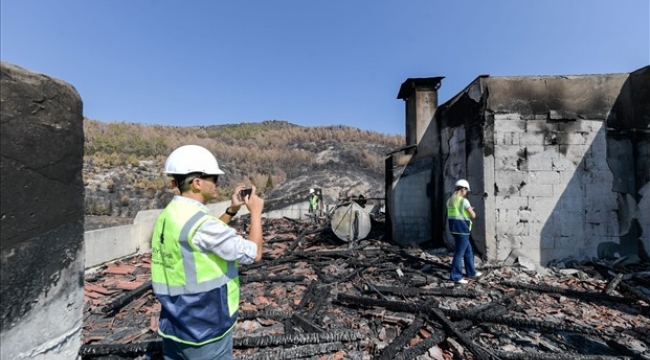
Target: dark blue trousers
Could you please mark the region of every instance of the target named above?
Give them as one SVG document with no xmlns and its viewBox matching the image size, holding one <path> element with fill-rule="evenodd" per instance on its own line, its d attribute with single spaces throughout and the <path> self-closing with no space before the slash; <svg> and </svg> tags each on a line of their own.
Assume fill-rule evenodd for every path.
<svg viewBox="0 0 650 360">
<path fill-rule="evenodd" d="M 467 277 L 474 277 L 476 274 L 474 262 L 474 257 L 472 247 L 469 240 L 469 235 L 452 234 L 455 241 L 455 250 L 452 262 L 450 277 L 451 281 L 457 281 L 463 278 L 463 261 L 464 263 L 465 272 Z"/>
</svg>

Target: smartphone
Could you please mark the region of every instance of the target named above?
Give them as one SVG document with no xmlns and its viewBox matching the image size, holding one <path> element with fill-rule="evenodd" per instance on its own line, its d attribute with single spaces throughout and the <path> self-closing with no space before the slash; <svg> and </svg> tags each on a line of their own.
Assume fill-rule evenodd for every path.
<svg viewBox="0 0 650 360">
<path fill-rule="evenodd" d="M 252 189 L 251 188 L 248 188 L 241 190 L 239 195 L 240 195 L 241 200 L 244 200 L 246 196 L 247 196 L 251 195 L 252 191 Z"/>
</svg>

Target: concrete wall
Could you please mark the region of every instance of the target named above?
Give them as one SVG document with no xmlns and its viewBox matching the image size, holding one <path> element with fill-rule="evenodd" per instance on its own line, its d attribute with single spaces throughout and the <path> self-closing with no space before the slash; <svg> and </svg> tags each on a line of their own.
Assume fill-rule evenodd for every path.
<svg viewBox="0 0 650 360">
<path fill-rule="evenodd" d="M 440 126 L 443 159 L 442 172 L 446 198 L 450 195 L 455 179 L 466 177 L 473 188 L 468 197 L 478 212 L 472 234 L 480 253 L 493 260 L 503 260 L 515 251 L 542 265 L 552 260 L 572 257 L 580 259 L 598 256 L 598 244 L 609 242 L 621 244 L 621 254 L 633 260 L 646 255 L 648 222 L 642 211 L 648 199 L 641 194 L 650 180 L 650 141 L 647 112 L 650 101 L 637 95 L 649 93 L 649 69 L 637 71 L 636 87 L 628 74 L 596 75 L 557 77 L 479 77 L 458 95 L 440 107 L 437 116 Z"/>
<path fill-rule="evenodd" d="M 135 218 L 133 224 L 84 232 L 85 249 L 85 268 L 88 270 L 108 262 L 141 252 L 147 252 L 151 250 L 151 239 L 155 222 L 162 210 L 147 210 L 138 212 Z M 305 219 L 308 212 L 308 201 L 291 205 L 283 209 L 271 211 L 262 215 L 266 218 L 279 218 L 288 217 L 294 219 Z M 212 215 L 220 217 L 230 205 L 231 201 L 207 205 Z M 237 216 L 243 216 L 249 213 L 246 208 L 242 207 Z"/>
<path fill-rule="evenodd" d="M 616 213 L 618 208 L 616 194 L 611 191 L 613 177 L 607 163 L 605 127 L 603 120 L 577 120 L 571 122 L 573 131 L 553 144 L 547 143 L 543 136 L 535 135 L 548 131 L 560 133 L 567 123 L 542 120 L 522 120 L 519 114 L 496 114 L 494 119 L 495 137 L 494 160 L 495 197 L 490 198 L 496 210 L 492 219 L 487 218 L 489 224 L 494 224 L 496 236 L 496 260 L 504 260 L 514 249 L 537 263 L 544 264 L 551 260 L 572 256 L 580 257 L 596 257 L 598 244 L 607 241 L 618 241 L 619 232 Z"/>
<path fill-rule="evenodd" d="M 76 359 L 81 343 L 81 332 L 83 308 L 84 244 L 83 240 L 84 192 L 82 177 L 83 153 L 83 122 L 81 98 L 75 89 L 65 82 L 3 62 L 0 66 L 0 108 L 1 183 L 0 292 L 1 330 L 0 337 L 0 358 L 9 360 L 32 359 Z"/>
<path fill-rule="evenodd" d="M 395 168 L 395 183 L 400 184 L 393 187 L 392 196 L 394 203 L 393 207 L 389 213 L 391 220 L 393 241 L 403 246 L 411 246 L 431 241 L 431 211 L 430 200 L 427 193 L 427 185 L 431 178 L 432 167 L 430 159 L 425 159 L 419 162 L 411 162 L 406 166 L 401 166 L 401 172 Z"/>
</svg>

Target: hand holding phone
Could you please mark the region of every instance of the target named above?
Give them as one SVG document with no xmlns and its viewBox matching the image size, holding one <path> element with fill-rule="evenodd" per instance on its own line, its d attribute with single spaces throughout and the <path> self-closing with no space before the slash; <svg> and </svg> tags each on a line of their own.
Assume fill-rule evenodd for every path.
<svg viewBox="0 0 650 360">
<path fill-rule="evenodd" d="M 252 190 L 251 188 L 248 188 L 241 190 L 239 196 L 240 194 L 240 198 L 242 201 L 244 200 L 246 196 L 250 196 L 252 192 Z"/>
</svg>

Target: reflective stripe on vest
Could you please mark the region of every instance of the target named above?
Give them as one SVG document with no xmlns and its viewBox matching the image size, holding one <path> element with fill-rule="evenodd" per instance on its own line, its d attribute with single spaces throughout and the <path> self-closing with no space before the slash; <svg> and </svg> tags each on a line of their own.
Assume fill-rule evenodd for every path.
<svg viewBox="0 0 650 360">
<path fill-rule="evenodd" d="M 197 284 L 198 277 L 196 271 L 196 267 L 194 255 L 194 251 L 190 242 L 190 231 L 206 214 L 200 211 L 190 218 L 183 227 L 179 238 L 179 242 L 181 246 L 181 253 L 186 282 L 184 285 L 171 286 L 167 283 L 152 282 L 152 286 L 154 293 L 164 295 L 174 296 L 188 294 L 194 294 L 208 291 L 223 286 L 229 281 L 235 279 L 238 275 L 238 270 L 234 262 L 227 262 L 227 272 L 218 278 Z"/>
<path fill-rule="evenodd" d="M 455 234 L 465 235 L 469 235 L 472 227 L 472 223 L 470 215 L 468 211 L 463 206 L 464 202 L 464 198 L 461 196 L 455 197 L 450 198 L 447 203 L 447 213 L 449 229 L 450 233 Z"/>
</svg>

